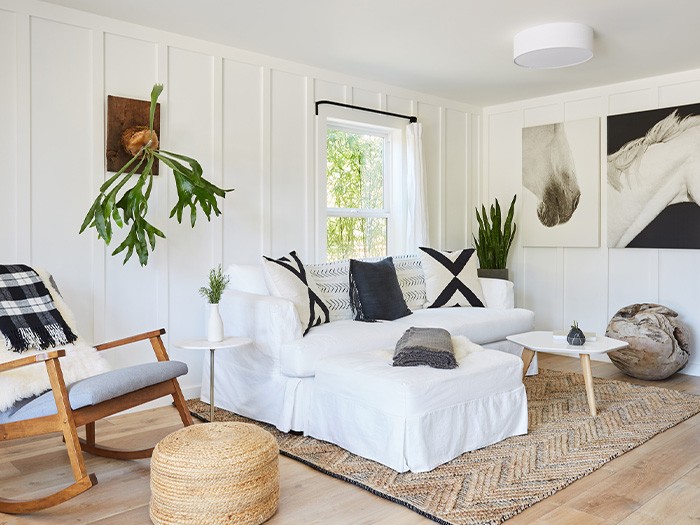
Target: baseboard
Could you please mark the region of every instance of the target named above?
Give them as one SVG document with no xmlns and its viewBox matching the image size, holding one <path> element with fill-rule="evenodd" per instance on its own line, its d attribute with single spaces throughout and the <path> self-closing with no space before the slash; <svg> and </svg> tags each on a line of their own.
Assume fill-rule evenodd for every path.
<svg viewBox="0 0 700 525">
<path fill-rule="evenodd" d="M 682 370 L 679 373 L 687 375 L 696 376 L 700 376 L 700 363 L 690 363 Z"/>
</svg>

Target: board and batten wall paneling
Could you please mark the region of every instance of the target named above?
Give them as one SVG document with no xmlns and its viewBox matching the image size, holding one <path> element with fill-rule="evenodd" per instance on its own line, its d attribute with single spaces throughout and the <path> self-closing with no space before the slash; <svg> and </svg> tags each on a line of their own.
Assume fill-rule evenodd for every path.
<svg viewBox="0 0 700 525">
<path fill-rule="evenodd" d="M 307 112 L 311 112 L 306 103 L 306 81 L 304 77 L 273 69 L 271 76 L 271 159 L 270 163 L 271 177 L 271 256 L 279 257 L 295 249 L 302 260 L 312 260 L 314 251 L 306 234 L 309 221 L 313 219 L 313 208 L 307 198 L 307 185 L 313 164 L 311 159 L 306 159 L 308 134 L 307 126 Z"/>
<path fill-rule="evenodd" d="M 333 82 L 324 81 L 319 79 L 314 79 L 314 89 L 315 101 L 326 100 L 330 100 L 343 103 L 347 103 L 348 93 L 348 87 L 344 85 Z"/>
<path fill-rule="evenodd" d="M 427 196 L 429 240 L 432 247 L 444 249 L 444 236 L 445 226 L 443 222 L 444 204 L 443 200 L 444 192 L 443 128 L 442 113 L 440 106 L 418 102 L 417 119 L 422 123 L 423 135 L 423 146 L 426 172 L 425 177 L 425 188 Z"/>
<path fill-rule="evenodd" d="M 382 94 L 374 91 L 354 87 L 352 90 L 352 104 L 378 110 L 382 110 Z"/>
<path fill-rule="evenodd" d="M 177 48 L 170 48 L 168 55 L 168 145 L 167 149 L 197 159 L 201 165 L 205 176 L 220 185 L 219 176 L 213 167 L 221 164 L 214 157 L 219 154 L 214 142 L 214 138 L 220 141 L 220 131 L 216 129 L 215 107 L 218 112 L 220 105 L 214 98 L 214 86 L 215 68 L 219 64 L 212 56 Z M 222 261 L 212 259 L 211 242 L 216 232 L 215 223 L 222 220 L 212 215 L 209 222 L 201 209 L 198 213 L 195 229 L 191 227 L 189 212 L 187 207 L 180 223 L 171 219 L 168 229 L 169 334 L 171 343 L 193 338 L 193 334 L 206 334 L 207 300 L 198 293 L 199 288 L 208 284 L 208 274 L 210 269 Z M 168 177 L 168 210 L 178 201 L 174 179 Z M 191 367 L 187 382 L 192 382 L 201 375 L 201 357 Z M 193 351 L 173 349 L 172 354 L 182 360 Z M 169 214 L 163 209 L 162 217 Z"/>
<path fill-rule="evenodd" d="M 5 264 L 16 262 L 20 262 L 17 246 L 18 228 L 18 208 L 28 206 L 29 199 L 17 199 L 18 177 L 28 177 L 29 173 L 22 173 L 18 172 L 17 155 L 17 84 L 13 75 L 3 74 L 0 77 L 0 113 L 4 122 L 0 130 L 0 260 Z M 3 72 L 17 71 L 16 15 L 7 11 L 0 10 L 0 67 Z"/>
<path fill-rule="evenodd" d="M 482 161 L 482 168 L 486 175 L 481 185 L 481 194 L 474 205 L 480 209 L 484 207 L 487 213 L 497 197 L 502 210 L 510 205 L 513 195 L 521 192 L 520 170 L 521 160 L 521 132 L 523 117 L 520 112 L 512 111 L 505 111 L 484 116 L 484 138 L 483 148 L 488 148 L 488 153 Z M 511 249 L 508 259 L 509 278 L 519 284 L 515 288 L 515 300 L 517 307 L 527 303 L 523 299 L 525 288 L 522 271 L 523 265 L 523 251 L 518 249 Z M 514 241 L 515 248 L 519 245 L 521 234 L 517 229 Z M 517 225 L 517 218 L 523 199 L 516 205 L 515 220 Z M 478 222 L 474 221 L 472 225 L 474 234 L 478 235 Z"/>
<path fill-rule="evenodd" d="M 223 255 L 225 267 L 232 263 L 247 264 L 257 264 L 264 250 L 262 240 L 265 234 L 263 227 L 263 125 L 262 89 L 263 76 L 262 67 L 224 59 L 223 68 L 223 165 L 224 188 L 234 188 L 233 192 L 228 193 L 223 204 Z"/>
<path fill-rule="evenodd" d="M 467 118 L 463 112 L 447 109 L 445 113 L 445 186 L 444 192 L 445 216 L 451 219 L 445 222 L 445 249 L 452 250 L 459 250 L 472 243 L 468 242 L 466 230 L 467 222 L 467 212 L 472 209 L 468 204 L 467 183 L 467 168 L 468 164 L 467 151 Z"/>
<path fill-rule="evenodd" d="M 123 240 L 128 232 L 128 226 L 121 229 L 116 228 L 111 244 L 105 248 L 105 318 L 104 339 L 111 340 L 146 331 L 160 328 L 158 309 L 164 307 L 159 301 L 158 272 L 166 270 L 156 263 L 157 257 L 151 254 L 148 267 L 140 267 L 136 253 L 127 263 L 123 264 L 124 252 L 115 256 L 110 255 Z M 104 96 L 105 118 L 108 95 L 144 100 L 148 100 L 153 84 L 159 81 L 158 70 L 159 66 L 158 47 L 156 43 L 108 33 L 104 35 L 105 91 Z M 148 219 L 168 236 L 168 226 L 164 216 L 167 185 L 165 171 L 161 166 L 161 174 L 154 178 Z M 104 354 L 115 367 L 131 364 L 136 360 L 144 362 L 152 359 L 152 353 L 147 344 L 138 344 L 126 352 L 113 351 Z M 167 141 L 164 124 L 167 120 L 167 103 L 168 95 L 167 91 L 160 96 L 161 112 L 161 140 Z M 156 253 L 167 248 L 167 241 L 159 238 L 157 244 Z M 95 174 L 92 176 L 104 179 L 104 174 Z M 103 145 L 99 154 L 104 155 Z"/>
<path fill-rule="evenodd" d="M 92 138 L 91 45 L 91 33 L 87 29 L 32 17 L 31 25 L 31 262 L 50 271 L 60 285 L 61 292 L 73 308 L 80 332 L 87 338 L 92 339 L 92 266 L 90 257 L 92 242 L 89 235 L 78 235 L 78 229 L 89 206 L 91 187 L 91 156 L 83 153 L 95 146 Z"/>
<path fill-rule="evenodd" d="M 694 250 L 672 250 L 666 249 L 659 251 L 659 273 L 658 302 L 680 313 L 682 321 L 687 324 L 689 328 L 691 355 L 689 372 L 700 374 L 700 360 L 697 355 L 700 341 L 700 308 L 689 308 L 693 301 L 700 297 L 700 280 L 697 276 L 700 259 L 700 255 Z"/>
<path fill-rule="evenodd" d="M 415 111 L 414 110 L 415 105 L 413 101 L 409 99 L 397 96 L 387 95 L 386 98 L 386 111 L 387 111 L 404 115 L 414 115 Z"/>
</svg>

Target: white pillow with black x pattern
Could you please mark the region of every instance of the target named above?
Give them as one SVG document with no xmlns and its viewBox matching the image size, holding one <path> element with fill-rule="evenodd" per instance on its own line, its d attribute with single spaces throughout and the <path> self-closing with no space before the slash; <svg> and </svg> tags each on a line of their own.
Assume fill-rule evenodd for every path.
<svg viewBox="0 0 700 525">
<path fill-rule="evenodd" d="M 427 301 L 424 307 L 431 308 L 460 306 L 467 307 L 484 307 L 486 303 L 477 273 L 477 257 L 473 248 L 450 252 L 437 250 L 425 247 L 420 247 L 421 262 L 425 276 Z"/>
</svg>

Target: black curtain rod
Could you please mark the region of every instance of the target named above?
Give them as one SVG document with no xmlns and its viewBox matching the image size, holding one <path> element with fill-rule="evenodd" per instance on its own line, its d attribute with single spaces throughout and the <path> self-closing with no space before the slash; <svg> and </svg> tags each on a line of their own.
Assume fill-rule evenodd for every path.
<svg viewBox="0 0 700 525">
<path fill-rule="evenodd" d="M 384 111 L 353 105 L 338 102 L 327 100 L 322 100 L 314 102 L 316 107 L 315 114 L 318 115 L 318 109 L 319 105 L 324 104 L 331 105 L 353 109 L 374 113 L 396 117 L 406 119 L 411 123 L 417 122 L 417 117 Z"/>
</svg>

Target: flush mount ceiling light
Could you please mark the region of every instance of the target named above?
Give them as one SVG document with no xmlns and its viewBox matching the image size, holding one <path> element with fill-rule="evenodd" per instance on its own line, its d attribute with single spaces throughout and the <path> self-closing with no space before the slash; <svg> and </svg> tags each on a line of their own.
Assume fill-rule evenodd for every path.
<svg viewBox="0 0 700 525">
<path fill-rule="evenodd" d="M 514 61 L 517 65 L 530 68 L 543 69 L 567 67 L 585 62 L 593 56 L 593 29 L 585 24 L 563 22 L 565 23 L 551 23 L 533 27 L 522 31 L 514 36 Z"/>
</svg>

